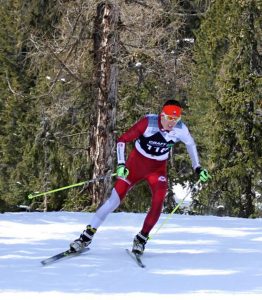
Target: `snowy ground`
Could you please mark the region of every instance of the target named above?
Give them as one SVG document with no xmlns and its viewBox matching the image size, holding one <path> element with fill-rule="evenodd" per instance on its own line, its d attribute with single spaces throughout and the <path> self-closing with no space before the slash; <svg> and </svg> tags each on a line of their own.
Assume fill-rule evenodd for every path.
<svg viewBox="0 0 262 300">
<path fill-rule="evenodd" d="M 18 299 L 39 300 L 73 299 L 126 299 L 130 300 L 145 299 L 199 299 L 203 300 L 210 299 L 262 299 L 262 219 L 252 219 L 224 218 L 208 216 L 196 216 L 174 215 L 166 225 L 155 235 L 153 230 L 152 239 L 148 242 L 143 261 L 148 266 L 144 269 L 139 268 L 127 255 L 123 249 L 131 246 L 133 236 L 138 232 L 145 216 L 144 214 L 121 213 L 111 214 L 100 228 L 93 241 L 91 249 L 88 253 L 44 267 L 41 266 L 40 261 L 67 248 L 69 242 L 77 237 L 91 218 L 91 214 L 62 212 L 54 213 L 23 213 L 7 213 L 0 215 L 0 300 Z M 166 215 L 162 215 L 157 227 L 164 221 Z"/>
</svg>

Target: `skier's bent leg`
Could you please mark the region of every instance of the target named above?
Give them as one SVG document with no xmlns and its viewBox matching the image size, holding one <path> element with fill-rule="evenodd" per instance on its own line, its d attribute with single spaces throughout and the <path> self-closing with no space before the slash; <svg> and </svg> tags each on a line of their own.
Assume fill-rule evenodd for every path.
<svg viewBox="0 0 262 300">
<path fill-rule="evenodd" d="M 101 224 L 106 218 L 108 214 L 114 211 L 120 204 L 120 198 L 118 194 L 115 189 L 114 187 L 111 194 L 111 195 L 101 207 L 97 210 L 90 223 L 90 225 L 94 228 L 98 228 Z"/>
<path fill-rule="evenodd" d="M 167 180 L 165 175 L 164 174 L 161 176 L 153 176 L 148 179 L 148 182 L 150 186 L 152 195 L 152 200 L 151 207 L 144 221 L 143 227 L 142 228 L 142 232 L 148 235 L 151 230 L 157 222 L 160 216 L 162 209 L 163 204 L 167 190 Z"/>
<path fill-rule="evenodd" d="M 112 212 L 119 206 L 121 202 L 124 198 L 130 186 L 130 184 L 122 179 L 118 179 L 116 182 L 115 186 L 112 191 L 111 195 L 106 201 L 96 212 L 90 223 L 92 227 L 97 229 L 102 223 L 106 218 L 108 214 Z"/>
<path fill-rule="evenodd" d="M 119 205 L 121 201 L 125 196 L 130 186 L 131 185 L 123 180 L 118 179 L 111 193 L 111 195 L 101 207 L 97 210 L 90 223 L 83 232 L 78 239 L 77 239 L 70 244 L 70 248 L 74 251 L 79 251 L 87 246 L 91 243 L 92 239 L 98 228 L 106 218 L 108 214 L 114 211 Z"/>
<path fill-rule="evenodd" d="M 148 239 L 150 231 L 154 226 L 158 220 L 161 213 L 162 207 L 167 189 L 167 186 L 166 181 L 163 181 L 164 176 L 163 176 L 159 178 L 163 180 L 152 178 L 149 182 L 151 188 L 152 196 L 152 203 L 151 208 L 147 214 L 142 229 L 135 237 L 133 243 L 133 248 L 132 250 L 133 252 L 141 255 L 144 252 L 146 243 Z"/>
<path fill-rule="evenodd" d="M 166 187 L 165 185 L 160 183 L 160 184 L 156 185 L 159 187 L 153 191 L 152 200 L 152 204 L 150 210 L 149 210 L 145 219 L 144 222 L 141 232 L 147 235 L 149 235 L 150 232 L 157 222 L 160 216 L 162 209 L 163 204 L 165 197 L 166 191 Z"/>
<path fill-rule="evenodd" d="M 108 214 L 113 211 L 118 207 L 120 203 L 120 199 L 115 189 L 113 189 L 111 195 L 103 205 L 97 210 L 90 223 L 83 232 L 78 239 L 77 239 L 70 244 L 70 248 L 74 251 L 79 251 L 84 248 L 88 246 L 91 242 L 93 237 L 97 230 L 97 229 L 105 219 Z"/>
</svg>

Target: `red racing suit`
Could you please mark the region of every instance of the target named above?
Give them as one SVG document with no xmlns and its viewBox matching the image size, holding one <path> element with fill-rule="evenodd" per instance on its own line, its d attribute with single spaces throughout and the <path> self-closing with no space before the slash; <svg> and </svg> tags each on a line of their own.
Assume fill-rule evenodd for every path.
<svg viewBox="0 0 262 300">
<path fill-rule="evenodd" d="M 174 128 L 170 131 L 166 131 L 162 128 L 159 115 L 147 115 L 136 123 L 126 132 L 118 138 L 117 145 L 117 154 L 118 164 L 124 163 L 130 172 L 127 178 L 118 178 L 115 184 L 115 189 L 121 201 L 123 200 L 127 193 L 134 185 L 143 180 L 146 180 L 151 190 L 152 198 L 151 208 L 148 212 L 143 225 L 142 233 L 148 234 L 158 220 L 161 213 L 163 203 L 167 190 L 167 160 L 169 156 L 170 150 L 173 145 L 178 142 L 183 142 L 186 146 L 191 159 L 193 168 L 200 166 L 195 143 L 186 126 L 182 121 L 178 122 Z M 135 141 L 135 146 L 125 162 L 125 143 Z"/>
</svg>

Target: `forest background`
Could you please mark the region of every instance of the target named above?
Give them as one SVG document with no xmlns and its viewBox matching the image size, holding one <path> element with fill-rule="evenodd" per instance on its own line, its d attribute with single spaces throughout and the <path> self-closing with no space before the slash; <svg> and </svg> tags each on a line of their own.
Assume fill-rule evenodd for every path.
<svg viewBox="0 0 262 300">
<path fill-rule="evenodd" d="M 261 127 L 262 113 L 261 85 L 262 67 L 262 30 L 261 26 L 262 0 L 113 0 L 109 1 L 81 0 L 0 0 L 0 211 L 16 211 L 24 207 L 34 210 L 49 211 L 53 210 L 92 211 L 106 198 L 115 179 L 111 176 L 116 166 L 115 142 L 117 137 L 145 114 L 158 112 L 166 99 L 175 98 L 181 101 L 184 109 L 183 117 L 196 141 L 202 164 L 212 174 L 212 180 L 193 195 L 191 213 L 206 214 L 219 214 L 242 217 L 257 217 L 262 215 L 262 131 Z M 169 190 L 163 211 L 168 212 L 174 208 L 173 185 L 178 183 L 191 186 L 197 180 L 183 144 L 178 144 L 172 150 L 169 166 Z M 133 189 L 119 209 L 123 211 L 145 212 L 150 204 L 150 192 L 143 182 Z M 42 197 L 28 198 L 28 194 L 38 191 L 42 192 L 107 175 L 104 179 L 82 187 L 69 189 Z"/>
</svg>

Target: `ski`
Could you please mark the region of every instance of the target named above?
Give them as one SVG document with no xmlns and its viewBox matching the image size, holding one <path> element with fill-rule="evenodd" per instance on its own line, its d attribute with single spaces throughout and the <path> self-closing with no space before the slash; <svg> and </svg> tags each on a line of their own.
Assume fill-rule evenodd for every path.
<svg viewBox="0 0 262 300">
<path fill-rule="evenodd" d="M 141 255 L 134 253 L 128 249 L 125 249 L 128 255 L 136 262 L 139 267 L 144 268 L 146 267 L 143 263 L 141 259 Z"/>
<path fill-rule="evenodd" d="M 42 265 L 45 266 L 49 264 L 53 263 L 62 259 L 67 258 L 73 257 L 81 254 L 88 251 L 91 248 L 85 248 L 81 250 L 76 252 L 77 251 L 73 251 L 70 249 L 67 250 L 50 257 L 42 261 L 41 262 Z"/>
</svg>

